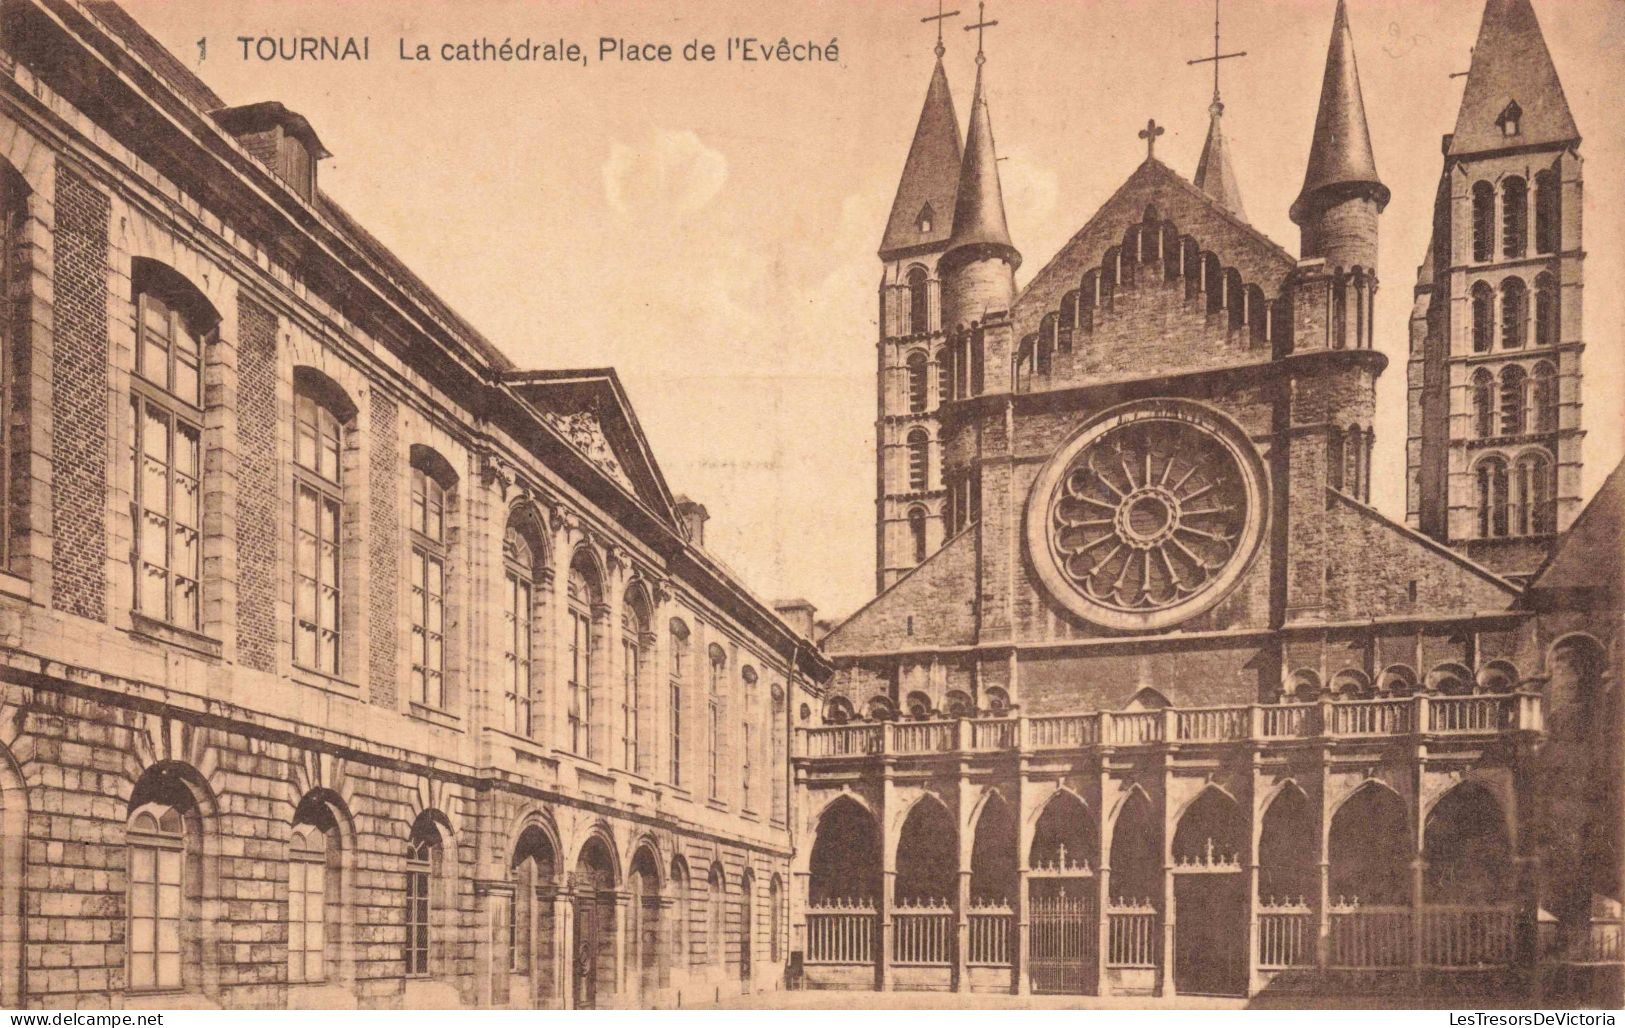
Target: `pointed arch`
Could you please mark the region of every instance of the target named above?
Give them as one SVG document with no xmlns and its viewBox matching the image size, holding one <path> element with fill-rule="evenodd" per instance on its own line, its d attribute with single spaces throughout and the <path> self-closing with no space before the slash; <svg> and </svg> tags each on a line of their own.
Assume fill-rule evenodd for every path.
<svg viewBox="0 0 1625 1028">
<path fill-rule="evenodd" d="M 1410 866 L 1413 854 L 1406 803 L 1392 787 L 1376 779 L 1367 779 L 1336 803 L 1332 810 L 1328 834 L 1329 892 L 1335 904 L 1394 905 L 1408 903 L 1410 885 Z"/>
<path fill-rule="evenodd" d="M 1175 863 L 1238 863 L 1244 859 L 1248 850 L 1247 818 L 1239 802 L 1226 789 L 1215 783 L 1209 783 L 1178 811 L 1174 820 L 1175 830 L 1171 849 Z"/>
<path fill-rule="evenodd" d="M 1010 906 L 1015 896 L 1017 859 L 1016 845 L 1017 825 L 1012 809 L 997 790 L 991 789 L 984 793 L 974 818 L 969 859 L 971 898 L 973 904 Z"/>
<path fill-rule="evenodd" d="M 853 794 L 843 793 L 827 803 L 814 822 L 812 847 L 809 859 L 808 903 L 816 907 L 840 901 L 872 902 L 878 899 L 881 873 L 881 848 L 878 821 L 866 804 Z"/>
<path fill-rule="evenodd" d="M 1110 878 L 1111 898 L 1114 902 L 1140 905 L 1149 904 L 1160 909 L 1162 905 L 1162 826 L 1150 796 L 1136 783 L 1128 791 L 1119 804 L 1112 821 L 1110 851 Z"/>
<path fill-rule="evenodd" d="M 1278 904 L 1299 901 L 1318 902 L 1318 874 L 1314 858 L 1318 845 L 1316 828 L 1317 818 L 1305 792 L 1294 780 L 1288 779 L 1278 786 L 1263 808 L 1258 849 L 1259 880 L 1258 896 L 1266 902 Z"/>
<path fill-rule="evenodd" d="M 1512 895 L 1515 882 L 1511 840 L 1507 820 L 1498 799 L 1481 783 L 1469 779 L 1455 786 L 1437 800 L 1425 816 L 1423 829 L 1424 901 L 1443 904 L 1499 902 Z"/>
<path fill-rule="evenodd" d="M 1063 786 L 1056 788 L 1034 813 L 1028 860 L 1028 867 L 1051 866 L 1061 868 L 1091 865 L 1098 861 L 1099 825 L 1088 803 L 1076 792 Z"/>
<path fill-rule="evenodd" d="M 911 803 L 905 812 L 897 835 L 895 901 L 902 903 L 950 903 L 957 894 L 958 846 L 959 834 L 954 819 L 945 803 L 933 793 L 925 792 Z"/>
</svg>

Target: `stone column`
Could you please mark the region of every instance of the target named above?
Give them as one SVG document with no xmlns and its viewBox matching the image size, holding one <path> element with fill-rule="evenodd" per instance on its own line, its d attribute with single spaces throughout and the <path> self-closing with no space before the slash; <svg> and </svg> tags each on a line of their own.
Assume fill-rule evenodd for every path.
<svg viewBox="0 0 1625 1028">
<path fill-rule="evenodd" d="M 1017 733 L 1018 761 L 1015 808 L 1017 827 L 1016 863 L 1017 871 L 1016 891 L 1013 898 L 1015 943 L 1012 965 L 1015 993 L 1027 995 L 1031 988 L 1030 964 L 1031 960 L 1030 944 L 1031 904 L 1029 893 L 1030 852 L 1032 840 L 1032 823 L 1029 813 L 1033 790 L 1029 781 L 1028 757 L 1025 752 L 1028 742 L 1027 717 L 1018 717 L 1016 728 Z"/>
<path fill-rule="evenodd" d="M 554 955 L 552 974 L 555 990 L 555 998 L 559 1009 L 574 1009 L 574 898 L 565 890 L 554 895 L 554 923 L 553 927 Z"/>
<path fill-rule="evenodd" d="M 960 838 L 956 839 L 958 846 L 958 875 L 955 902 L 956 926 L 952 986 L 955 991 L 969 991 L 969 913 L 971 901 L 971 857 L 974 849 L 975 825 L 966 821 L 966 812 L 973 808 L 975 799 L 974 785 L 969 779 L 969 768 L 963 757 L 969 746 L 969 722 L 962 718 L 956 724 L 958 750 L 961 755 L 957 777 L 957 815 L 961 825 Z"/>
<path fill-rule="evenodd" d="M 892 911 L 896 879 L 896 858 L 897 840 L 892 837 L 891 815 L 896 806 L 894 777 L 895 769 L 893 726 L 889 721 L 882 724 L 882 798 L 878 814 L 880 819 L 882 858 L 880 894 L 876 899 L 876 907 L 880 923 L 878 938 L 878 951 L 875 956 L 877 990 L 887 990 L 890 980 L 893 924 Z"/>
<path fill-rule="evenodd" d="M 1109 955 L 1110 853 L 1105 814 L 1111 781 L 1103 756 L 1099 772 L 1099 799 L 1097 805 L 1097 848 L 1096 859 L 1098 935 L 1097 944 L 1097 994 L 1103 996 L 1111 994 L 1107 965 Z M 1102 711 L 1102 738 L 1106 738 L 1108 714 Z"/>
<path fill-rule="evenodd" d="M 627 945 L 628 925 L 636 920 L 627 916 L 628 907 L 632 898 L 630 892 L 618 891 L 610 895 L 613 903 L 614 940 L 613 955 L 614 965 L 612 977 L 616 1002 L 618 1006 L 632 999 L 634 991 L 629 984 L 627 954 L 636 952 L 636 947 Z"/>
</svg>

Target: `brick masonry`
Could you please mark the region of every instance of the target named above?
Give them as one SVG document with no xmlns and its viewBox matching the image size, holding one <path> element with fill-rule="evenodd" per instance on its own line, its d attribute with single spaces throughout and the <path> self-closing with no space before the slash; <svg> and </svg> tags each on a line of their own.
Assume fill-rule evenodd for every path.
<svg viewBox="0 0 1625 1028">
<path fill-rule="evenodd" d="M 251 298 L 239 297 L 239 384 L 238 431 L 242 441 L 238 477 L 237 551 L 238 571 L 238 660 L 245 666 L 266 672 L 275 670 L 278 512 L 276 457 L 277 417 L 276 322 L 273 314 Z"/>
<path fill-rule="evenodd" d="M 369 684 L 372 703 L 392 708 L 397 703 L 398 645 L 397 594 L 399 567 L 399 539 L 397 490 L 399 479 L 397 407 L 393 400 L 373 392 L 370 406 L 371 444 L 368 486 L 373 520 L 370 565 L 371 586 L 366 605 L 370 636 Z"/>
</svg>

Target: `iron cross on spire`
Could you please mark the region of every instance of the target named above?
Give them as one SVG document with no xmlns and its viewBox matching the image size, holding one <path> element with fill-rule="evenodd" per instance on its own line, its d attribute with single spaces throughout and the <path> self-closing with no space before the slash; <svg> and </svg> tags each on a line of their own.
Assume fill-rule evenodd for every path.
<svg viewBox="0 0 1625 1028">
<path fill-rule="evenodd" d="M 937 38 L 935 49 L 936 57 L 941 58 L 945 52 L 942 33 L 943 23 L 947 18 L 955 17 L 961 13 L 957 10 L 944 12 L 942 0 L 938 0 L 938 14 L 921 18 L 922 23 L 936 22 Z"/>
<path fill-rule="evenodd" d="M 1227 53 L 1221 53 L 1220 18 L 1220 0 L 1214 0 L 1214 18 L 1213 55 L 1187 61 L 1188 66 L 1204 63 L 1212 63 L 1214 80 L 1213 99 L 1216 104 L 1220 98 L 1220 63 L 1226 59 L 1243 57 L 1247 55 L 1246 51 Z"/>
<path fill-rule="evenodd" d="M 976 61 L 978 65 L 985 63 L 985 57 L 983 51 L 983 35 L 985 28 L 994 27 L 1000 24 L 996 20 L 990 21 L 985 18 L 985 0 L 978 0 L 978 23 L 964 27 L 966 31 L 974 30 L 978 32 Z"/>
<path fill-rule="evenodd" d="M 1158 126 L 1153 119 L 1148 119 L 1145 129 L 1139 131 L 1138 137 L 1147 142 L 1148 150 L 1148 160 L 1154 157 L 1154 148 L 1157 137 L 1163 135 L 1165 130 L 1162 126 Z"/>
</svg>

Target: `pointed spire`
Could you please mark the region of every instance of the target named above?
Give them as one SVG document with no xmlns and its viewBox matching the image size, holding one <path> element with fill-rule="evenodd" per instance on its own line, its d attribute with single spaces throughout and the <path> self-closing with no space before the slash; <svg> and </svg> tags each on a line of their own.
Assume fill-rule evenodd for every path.
<svg viewBox="0 0 1625 1028">
<path fill-rule="evenodd" d="M 1019 266 L 1020 256 L 1010 241 L 1004 206 L 989 112 L 983 85 L 984 54 L 979 50 L 977 57 L 977 72 L 968 132 L 959 176 L 952 231 L 947 252 L 973 247 L 993 255 L 1006 257 L 1013 268 Z"/>
<path fill-rule="evenodd" d="M 1210 127 L 1198 165 L 1194 182 L 1197 187 L 1243 221 L 1246 217 L 1239 188 L 1221 124 L 1224 105 L 1216 95 L 1210 106 Z"/>
<path fill-rule="evenodd" d="M 1454 132 L 1449 145 L 1450 156 L 1537 145 L 1578 143 L 1580 137 L 1530 0 L 1487 0 Z M 1509 109 L 1516 112 L 1515 133 L 1505 123 Z"/>
<path fill-rule="evenodd" d="M 897 251 L 945 242 L 951 232 L 955 194 L 962 154 L 960 130 L 940 51 L 880 247 L 882 259 Z"/>
<path fill-rule="evenodd" d="M 1363 102 L 1354 47 L 1344 0 L 1338 0 L 1306 175 L 1302 190 L 1292 209 L 1293 220 L 1301 222 L 1323 193 L 1331 198 L 1365 192 L 1382 208 L 1388 202 L 1389 190 L 1381 182 L 1377 174 Z"/>
</svg>

